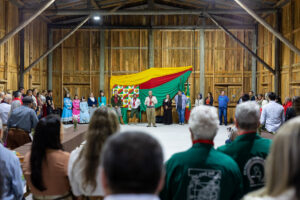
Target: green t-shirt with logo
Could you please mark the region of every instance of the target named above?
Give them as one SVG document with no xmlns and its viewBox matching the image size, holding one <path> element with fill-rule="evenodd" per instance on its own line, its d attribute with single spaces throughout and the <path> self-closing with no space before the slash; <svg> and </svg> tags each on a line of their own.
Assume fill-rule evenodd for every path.
<svg viewBox="0 0 300 200">
<path fill-rule="evenodd" d="M 242 194 L 242 177 L 238 167 L 234 160 L 228 156 L 215 150 L 211 144 L 196 143 L 188 150 L 174 155 L 166 162 L 166 170 L 165 185 L 160 195 L 161 200 L 231 200 L 240 199 Z"/>
<path fill-rule="evenodd" d="M 264 167 L 265 160 L 269 153 L 269 151 L 272 141 L 269 139 L 261 138 L 258 134 L 254 133 L 249 133 L 242 135 L 238 136 L 232 143 L 219 147 L 217 150 L 226 154 L 232 157 L 237 163 L 241 172 L 243 179 L 244 190 L 243 194 L 246 194 L 250 192 L 258 189 L 264 186 L 265 182 L 265 178 Z"/>
</svg>

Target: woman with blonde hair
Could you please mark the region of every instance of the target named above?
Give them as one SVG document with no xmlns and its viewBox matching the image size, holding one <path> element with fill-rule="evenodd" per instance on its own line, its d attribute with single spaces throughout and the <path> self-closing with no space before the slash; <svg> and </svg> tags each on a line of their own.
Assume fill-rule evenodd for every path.
<svg viewBox="0 0 300 200">
<path fill-rule="evenodd" d="M 266 182 L 265 187 L 258 191 L 251 193 L 244 197 L 244 200 L 300 200 L 300 147 L 299 149 L 300 141 L 300 116 L 289 121 L 282 126 L 278 131 L 274 139 L 273 144 L 271 148 L 271 152 L 268 157 L 266 163 L 265 167 L 266 177 Z"/>
<path fill-rule="evenodd" d="M 113 134 L 119 131 L 120 126 L 119 125 L 118 117 L 112 109 L 105 107 L 101 107 L 96 109 L 93 115 L 90 120 L 89 126 L 85 136 L 86 138 L 86 143 L 79 148 L 76 149 L 71 153 L 68 168 L 68 175 L 74 196 L 85 196 L 89 197 L 94 196 L 100 197 L 105 195 L 103 191 L 100 174 L 100 156 L 102 148 L 107 138 Z"/>
</svg>

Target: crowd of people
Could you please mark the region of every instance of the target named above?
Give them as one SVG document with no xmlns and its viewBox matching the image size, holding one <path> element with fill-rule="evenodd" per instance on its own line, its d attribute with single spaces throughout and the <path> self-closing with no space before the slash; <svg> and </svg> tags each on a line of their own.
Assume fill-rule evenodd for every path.
<svg viewBox="0 0 300 200">
<path fill-rule="evenodd" d="M 111 99 L 111 103 L 116 103 L 111 107 L 106 106 L 106 100 L 104 94 L 97 99 L 91 94 L 87 102 L 83 100 L 79 101 L 77 95 L 72 101 L 67 93 L 65 98 L 70 100 L 65 108 L 72 111 L 72 120 L 77 114 L 82 119 L 86 120 L 81 111 L 73 113 L 74 105 L 80 108 L 82 102 L 86 102 L 89 125 L 85 135 L 85 142 L 70 153 L 64 151 L 62 146 L 63 130 L 62 119 L 57 115 L 53 115 L 54 107 L 51 90 L 45 97 L 46 109 L 38 105 L 38 94 L 36 104 L 32 96 L 35 92 L 28 92 L 23 96 L 20 91 L 14 93 L 14 100 L 9 94 L 1 95 L 1 102 L 0 138 L 7 138 L 0 146 L 0 199 L 23 199 L 25 181 L 34 199 L 59 199 L 64 200 L 81 199 L 130 200 L 200 200 L 204 199 L 215 200 L 232 200 L 237 199 L 254 200 L 285 199 L 289 200 L 300 199 L 300 152 L 298 147 L 300 142 L 300 97 L 287 98 L 282 107 L 273 92 L 267 93 L 264 105 L 259 103 L 257 99 L 248 94 L 243 94 L 236 107 L 234 125 L 236 129 L 236 135 L 226 144 L 218 148 L 214 147 L 214 139 L 222 122 L 221 113 L 226 124 L 225 115 L 229 101 L 223 90 L 218 98 L 219 104 L 223 110 L 218 113 L 216 108 L 211 105 L 212 94 L 204 100 L 199 95 L 189 117 L 187 130 L 191 133 L 185 137 L 191 138 L 192 145 L 188 150 L 174 154 L 165 164 L 164 161 L 162 147 L 156 139 L 146 133 L 134 131 L 120 132 L 119 97 L 115 94 Z M 148 126 L 155 125 L 155 107 L 157 100 L 150 90 L 149 95 L 144 102 L 147 107 Z M 19 160 L 14 153 L 8 150 L 5 146 L 12 149 L 32 140 L 31 150 L 27 153 L 21 166 Z M 175 98 L 175 102 L 180 124 L 184 123 L 180 118 L 186 103 L 186 97 L 180 90 Z M 274 140 L 263 138 L 258 131 L 263 124 L 265 131 L 275 134 Z M 163 104 L 165 112 L 169 111 L 172 104 L 168 94 Z M 141 103 L 139 99 L 135 97 L 133 108 L 137 110 Z M 28 132 L 34 132 L 31 139 Z M 167 119 L 172 118 L 169 112 Z M 3 137 L 8 129 L 7 137 Z M 131 118 L 138 112 L 134 111 Z"/>
</svg>

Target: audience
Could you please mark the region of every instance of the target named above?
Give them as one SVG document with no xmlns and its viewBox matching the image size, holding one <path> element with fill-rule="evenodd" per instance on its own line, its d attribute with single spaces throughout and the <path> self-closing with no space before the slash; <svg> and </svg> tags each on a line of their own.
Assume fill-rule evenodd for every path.
<svg viewBox="0 0 300 200">
<path fill-rule="evenodd" d="M 11 109 L 11 103 L 12 99 L 11 95 L 7 95 L 9 94 L 5 95 L 4 100 L 3 98 L 3 103 L 0 104 L 0 117 L 2 121 L 2 122 L 5 126 L 7 125 L 8 117 L 9 113 Z"/>
<path fill-rule="evenodd" d="M 300 199 L 300 150 L 299 146 L 300 142 L 300 116 L 284 124 L 278 131 L 271 148 L 270 154 L 267 159 L 265 169 L 266 173 L 266 182 L 265 187 L 258 191 L 251 193 L 244 198 L 244 200 L 293 200 Z"/>
<path fill-rule="evenodd" d="M 102 185 L 99 172 L 100 168 L 100 162 L 102 146 L 104 145 L 104 143 L 109 136 L 119 131 L 119 123 L 118 118 L 116 114 L 113 110 L 106 107 L 101 107 L 96 109 L 90 121 L 88 130 L 86 133 L 86 143 L 81 147 L 76 149 L 71 153 L 69 162 L 68 167 L 68 175 L 72 188 L 73 194 L 77 196 L 104 196 Z"/>
<path fill-rule="evenodd" d="M 23 105 L 13 110 L 8 120 L 7 125 L 7 126 L 9 130 L 7 140 L 7 147 L 13 149 L 14 149 L 27 143 L 31 142 L 31 137 L 30 139 L 29 133 L 34 129 L 37 124 L 38 120 L 37 116 L 35 112 L 32 108 L 33 104 L 33 99 L 29 96 L 27 96 L 23 98 Z"/>
<path fill-rule="evenodd" d="M 52 114 L 55 108 L 54 106 L 52 94 L 52 90 L 48 90 L 48 94 L 46 98 L 46 107 L 47 115 L 48 115 Z"/>
<path fill-rule="evenodd" d="M 285 100 L 284 105 L 283 103 L 284 111 L 285 116 L 286 114 L 286 112 L 288 108 L 292 107 L 292 101 L 290 97 L 286 97 Z"/>
<path fill-rule="evenodd" d="M 0 174 L 0 199 L 7 200 L 21 200 L 23 197 L 23 188 L 24 186 L 22 180 L 22 172 L 19 160 L 15 154 L 9 150 L 7 149 L 0 143 L 0 169 L 1 167 Z M 0 119 L 0 139 L 2 136 L 3 130 L 2 126 L 2 122 Z"/>
<path fill-rule="evenodd" d="M 25 178 L 30 189 L 33 195 L 33 199 L 58 199 L 71 200 L 72 196 L 70 192 L 70 187 L 67 175 L 67 170 L 69 157 L 69 153 L 62 151 L 61 137 L 63 128 L 61 126 L 60 118 L 54 115 L 49 115 L 39 121 L 36 127 L 33 141 L 32 145 L 31 152 L 27 153 L 24 160 L 23 169 Z"/>
<path fill-rule="evenodd" d="M 262 102 L 262 107 L 263 109 L 265 105 L 266 106 L 269 102 L 269 96 L 268 98 L 269 94 L 270 93 L 265 93 L 265 96 Z"/>
<path fill-rule="evenodd" d="M 218 150 L 232 157 L 236 161 L 243 176 L 243 183 L 244 187 L 243 194 L 253 191 L 264 186 L 264 161 L 269 153 L 269 149 L 271 144 L 271 140 L 260 137 L 256 132 L 259 126 L 259 122 L 260 114 L 259 106 L 255 101 L 251 101 L 240 104 L 236 107 L 235 118 L 235 125 L 237 129 L 237 134 L 239 135 L 232 143 L 219 147 Z"/>
<path fill-rule="evenodd" d="M 284 122 L 285 121 L 284 110 L 283 106 L 278 103 L 275 102 L 276 97 L 275 93 L 271 92 L 270 92 L 268 97 L 270 101 L 267 105 L 264 106 L 262 112 L 260 119 L 260 123 L 263 125 L 265 125 L 265 128 L 268 132 L 273 133 L 277 131 L 278 129 Z M 246 114 L 243 115 L 247 116 Z"/>
<path fill-rule="evenodd" d="M 0 92 L 0 102 L 1 104 L 4 98 L 5 94 L 4 92 Z"/>
<path fill-rule="evenodd" d="M 257 100 L 255 98 L 254 92 L 253 91 L 249 91 L 249 95 L 248 93 L 249 97 L 249 100 L 253 101 Z"/>
<path fill-rule="evenodd" d="M 300 96 L 296 96 L 294 97 L 293 98 L 292 103 L 292 107 L 289 107 L 286 112 L 286 121 L 288 121 L 290 119 L 300 115 Z"/>
<path fill-rule="evenodd" d="M 13 94 L 14 98 L 13 101 L 17 101 L 21 104 L 22 104 L 21 93 L 19 91 L 15 91 Z"/>
<path fill-rule="evenodd" d="M 162 149 L 158 141 L 149 135 L 142 132 L 135 132 L 131 131 L 115 135 L 109 138 L 104 147 L 101 155 L 101 159 L 103 167 L 101 171 L 102 177 L 103 188 L 106 196 L 104 200 L 159 200 L 157 195 L 163 186 L 163 154 Z"/>
<path fill-rule="evenodd" d="M 219 128 L 218 125 L 218 117 L 216 108 L 209 106 L 201 106 L 193 108 L 189 120 L 189 124 L 193 146 L 187 151 L 175 154 L 166 162 L 166 170 L 165 185 L 163 190 L 160 195 L 162 200 L 204 199 L 216 199 L 229 200 L 240 199 L 242 190 L 242 177 L 238 166 L 232 158 L 214 149 L 213 144 L 213 140 L 216 135 Z"/>
<path fill-rule="evenodd" d="M 14 94 L 14 99 L 11 104 L 11 109 L 9 113 L 9 118 L 11 114 L 14 109 L 21 106 L 22 104 L 23 106 L 23 101 L 21 99 L 22 97 L 20 92 L 16 91 Z"/>
</svg>

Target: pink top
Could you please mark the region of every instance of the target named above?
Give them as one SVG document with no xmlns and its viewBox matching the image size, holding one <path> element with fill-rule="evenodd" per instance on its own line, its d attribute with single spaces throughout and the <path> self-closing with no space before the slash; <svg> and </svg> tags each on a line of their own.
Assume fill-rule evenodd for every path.
<svg viewBox="0 0 300 200">
<path fill-rule="evenodd" d="M 74 116 L 78 115 L 79 117 L 80 113 L 80 100 L 78 99 L 74 99 L 73 102 L 73 111 L 72 109 L 73 116 L 76 115 Z"/>
</svg>

